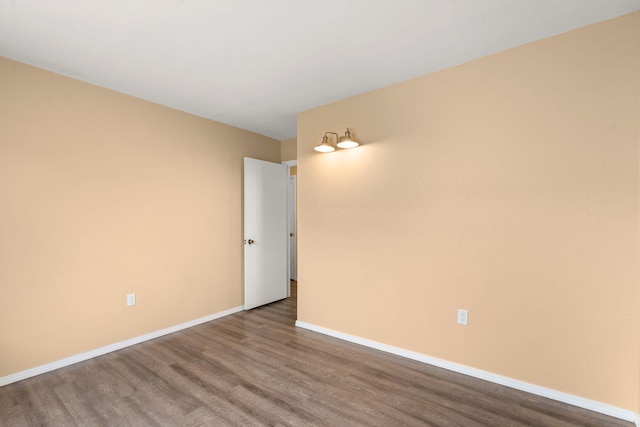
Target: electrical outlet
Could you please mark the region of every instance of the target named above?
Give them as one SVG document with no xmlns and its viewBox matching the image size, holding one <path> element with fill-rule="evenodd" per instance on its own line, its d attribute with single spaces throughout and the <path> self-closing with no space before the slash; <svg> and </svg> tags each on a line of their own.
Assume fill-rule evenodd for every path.
<svg viewBox="0 0 640 427">
<path fill-rule="evenodd" d="M 134 306 L 136 303 L 136 294 L 134 293 L 129 293 L 131 294 L 127 294 L 127 306 Z"/>
<path fill-rule="evenodd" d="M 457 319 L 457 323 L 466 326 L 468 323 L 468 311 L 463 309 L 458 309 Z"/>
</svg>

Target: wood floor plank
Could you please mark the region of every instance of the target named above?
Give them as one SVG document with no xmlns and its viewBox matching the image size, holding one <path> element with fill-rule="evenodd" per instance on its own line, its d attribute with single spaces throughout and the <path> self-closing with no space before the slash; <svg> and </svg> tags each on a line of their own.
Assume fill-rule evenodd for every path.
<svg viewBox="0 0 640 427">
<path fill-rule="evenodd" d="M 74 425 L 73 417 L 58 395 L 55 391 L 55 385 L 54 387 L 41 377 L 36 379 L 32 387 L 29 388 L 29 398 L 33 405 L 31 412 L 34 418 L 34 424 L 39 425 Z"/>
<path fill-rule="evenodd" d="M 242 312 L 33 378 L 0 388 L 0 426 L 266 426 L 473 426 L 633 427 L 633 424 L 512 389 L 295 327 L 297 303 L 294 282 L 291 298 L 246 312 Z"/>
</svg>

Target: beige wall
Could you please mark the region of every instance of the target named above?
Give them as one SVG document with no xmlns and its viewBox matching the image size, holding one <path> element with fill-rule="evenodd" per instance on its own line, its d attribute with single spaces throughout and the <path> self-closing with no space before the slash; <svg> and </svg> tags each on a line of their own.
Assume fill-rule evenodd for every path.
<svg viewBox="0 0 640 427">
<path fill-rule="evenodd" d="M 298 176 L 299 240 L 299 320 L 631 410 L 638 411 L 640 342 L 638 267 L 638 158 L 640 111 L 640 14 L 635 14 L 530 44 L 477 61 L 298 114 L 298 162 L 304 173 Z M 356 149 L 319 155 L 312 150 L 325 131 L 351 128 L 364 145 Z M 469 309 L 469 326 L 456 325 L 457 308 Z"/>
<path fill-rule="evenodd" d="M 279 162 L 280 141 L 146 102 L 6 59 L 0 59 L 0 326 L 0 377 L 100 347 L 242 305 L 242 177 L 243 155 Z M 137 306 L 125 307 L 125 294 L 137 292 Z"/>
<path fill-rule="evenodd" d="M 292 138 L 285 140 L 281 141 L 281 162 L 292 160 L 297 160 L 297 138 Z"/>
</svg>

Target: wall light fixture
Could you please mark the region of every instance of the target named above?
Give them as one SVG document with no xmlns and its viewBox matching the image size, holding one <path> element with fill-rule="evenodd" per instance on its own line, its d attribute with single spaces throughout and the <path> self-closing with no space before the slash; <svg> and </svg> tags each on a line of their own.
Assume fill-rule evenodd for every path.
<svg viewBox="0 0 640 427">
<path fill-rule="evenodd" d="M 344 136 L 340 136 L 334 132 L 326 132 L 322 139 L 321 143 L 314 147 L 314 150 L 320 152 L 332 152 L 336 149 L 329 141 L 328 135 L 335 135 L 336 139 L 336 146 L 343 149 L 356 147 L 360 145 L 359 142 L 355 141 L 352 136 L 348 127 Z"/>
</svg>

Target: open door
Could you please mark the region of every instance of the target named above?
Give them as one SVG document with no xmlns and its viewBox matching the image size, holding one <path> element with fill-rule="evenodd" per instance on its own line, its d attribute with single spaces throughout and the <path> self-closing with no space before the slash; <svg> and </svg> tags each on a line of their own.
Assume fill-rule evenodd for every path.
<svg viewBox="0 0 640 427">
<path fill-rule="evenodd" d="M 288 238 L 287 222 L 288 168 L 284 165 L 245 157 L 244 162 L 244 266 L 245 288 L 245 310 L 286 298 L 288 294 L 287 248 Z"/>
</svg>

